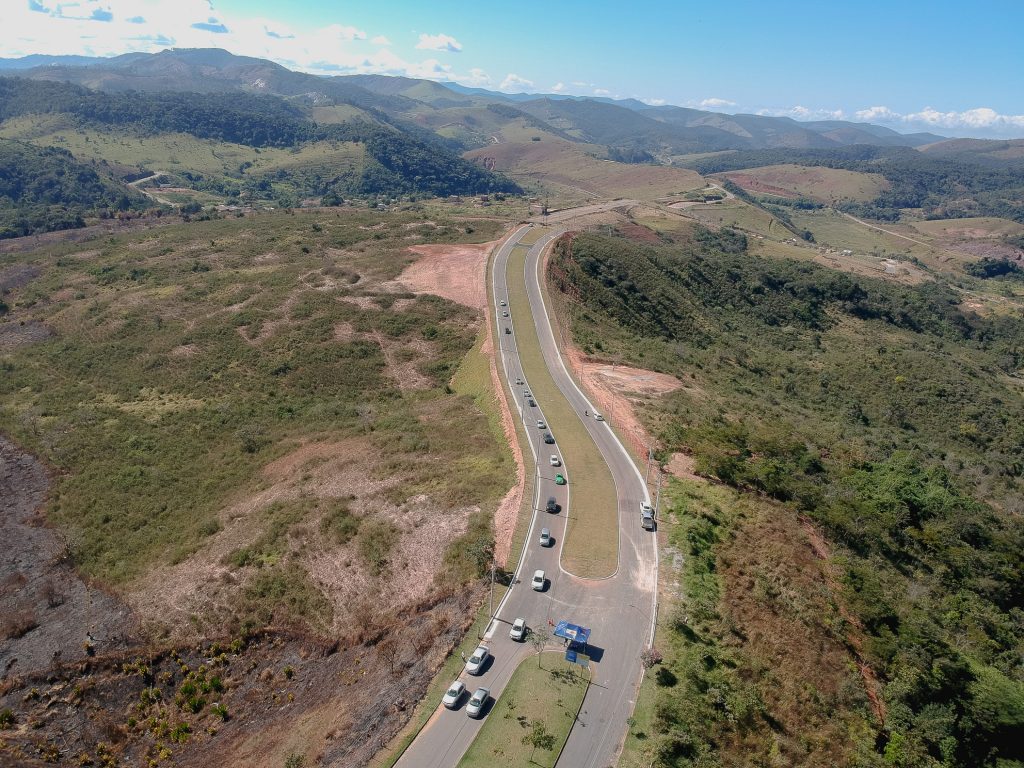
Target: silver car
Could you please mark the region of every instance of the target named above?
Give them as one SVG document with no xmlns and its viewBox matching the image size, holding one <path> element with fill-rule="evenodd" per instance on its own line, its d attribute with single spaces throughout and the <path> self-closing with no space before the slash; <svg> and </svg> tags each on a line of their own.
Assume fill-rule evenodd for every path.
<svg viewBox="0 0 1024 768">
<path fill-rule="evenodd" d="M 542 528 L 540 534 L 539 538 L 539 542 L 542 547 L 547 547 L 551 545 L 552 541 L 550 531 L 548 528 Z"/>
<path fill-rule="evenodd" d="M 475 690 L 466 707 L 466 712 L 469 717 L 477 718 L 481 716 L 483 710 L 487 703 L 489 696 L 489 689 L 481 687 Z"/>
<path fill-rule="evenodd" d="M 533 576 L 531 583 L 532 589 L 540 592 L 544 591 L 546 583 L 546 578 L 544 570 L 536 570 Z"/>
<path fill-rule="evenodd" d="M 445 707 L 451 709 L 457 709 L 462 696 L 466 689 L 465 684 L 457 680 L 451 684 L 444 696 L 442 702 Z"/>
<path fill-rule="evenodd" d="M 490 656 L 488 648 L 482 645 L 477 647 L 466 663 L 465 670 L 469 675 L 477 675 L 482 674 L 483 668 Z"/>
</svg>

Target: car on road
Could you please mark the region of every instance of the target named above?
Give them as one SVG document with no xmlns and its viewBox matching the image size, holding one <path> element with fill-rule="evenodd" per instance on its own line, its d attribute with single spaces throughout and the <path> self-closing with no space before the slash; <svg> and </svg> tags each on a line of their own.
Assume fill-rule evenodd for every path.
<svg viewBox="0 0 1024 768">
<path fill-rule="evenodd" d="M 507 302 L 505 300 L 501 300 L 500 302 L 500 306 L 504 307 L 507 306 Z"/>
<path fill-rule="evenodd" d="M 640 502 L 639 506 L 641 519 L 641 525 L 644 530 L 655 530 L 655 522 L 654 511 L 648 503 L 644 502 Z"/>
<path fill-rule="evenodd" d="M 555 441 L 551 433 L 547 432 L 544 435 L 543 440 L 545 444 L 554 444 Z"/>
<path fill-rule="evenodd" d="M 559 506 L 554 496 L 550 496 L 547 501 L 545 508 L 547 512 L 552 513 L 557 513 L 559 510 Z"/>
<path fill-rule="evenodd" d="M 521 377 L 517 377 L 515 380 L 515 384 L 517 385 L 521 385 L 524 383 Z"/>
<path fill-rule="evenodd" d="M 505 327 L 505 333 L 509 335 L 511 335 L 512 331 L 513 330 L 509 327 Z"/>
<path fill-rule="evenodd" d="M 559 456 L 555 454 L 550 455 L 550 466 L 557 467 L 561 466 L 561 462 Z"/>
<path fill-rule="evenodd" d="M 465 670 L 468 674 L 475 675 L 482 674 L 483 668 L 490 656 L 488 648 L 482 645 L 477 647 L 466 663 Z"/>
<path fill-rule="evenodd" d="M 523 397 L 526 398 L 531 398 L 532 396 L 531 392 L 527 389 L 523 389 Z"/>
<path fill-rule="evenodd" d="M 600 413 L 596 411 L 594 413 L 594 419 L 599 422 L 604 421 L 604 418 L 601 413 Z"/>
<path fill-rule="evenodd" d="M 555 476 L 554 481 L 556 485 L 565 485 L 566 483 L 565 477 L 561 473 L 557 473 Z"/>
<path fill-rule="evenodd" d="M 530 398 L 527 398 L 528 405 L 531 407 L 535 407 L 536 403 L 535 401 L 532 397 L 528 397 Z"/>
<path fill-rule="evenodd" d="M 455 680 L 449 687 L 442 700 L 443 705 L 449 709 L 457 709 L 462 696 L 466 689 L 465 685 L 462 681 Z"/>
<path fill-rule="evenodd" d="M 539 538 L 539 542 L 542 547 L 546 547 L 551 546 L 552 540 L 549 528 L 542 528 L 540 534 Z"/>
<path fill-rule="evenodd" d="M 504 311 L 503 313 L 503 317 L 509 317 L 509 313 L 508 311 Z"/>
<path fill-rule="evenodd" d="M 534 574 L 531 581 L 531 586 L 533 590 L 541 592 L 544 591 L 546 584 L 546 578 L 544 570 L 537 569 Z"/>
<path fill-rule="evenodd" d="M 526 619 L 521 617 L 515 619 L 510 629 L 509 635 L 512 640 L 517 641 L 522 641 L 525 637 L 527 633 Z"/>
<path fill-rule="evenodd" d="M 536 423 L 536 427 L 539 429 L 546 429 L 546 424 L 544 420 L 537 420 Z"/>
<path fill-rule="evenodd" d="M 482 687 L 475 690 L 466 706 L 466 712 L 469 717 L 477 718 L 480 717 L 487 702 L 489 697 L 489 689 Z"/>
</svg>

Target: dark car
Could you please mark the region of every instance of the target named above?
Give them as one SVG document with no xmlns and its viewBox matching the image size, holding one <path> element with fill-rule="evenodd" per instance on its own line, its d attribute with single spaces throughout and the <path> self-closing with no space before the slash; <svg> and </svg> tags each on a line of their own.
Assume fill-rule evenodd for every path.
<svg viewBox="0 0 1024 768">
<path fill-rule="evenodd" d="M 544 444 L 555 444 L 555 441 L 551 433 L 545 433 L 543 438 Z"/>
<path fill-rule="evenodd" d="M 559 506 L 555 498 L 556 497 L 549 497 L 546 504 L 546 511 L 550 513 L 557 513 L 559 509 Z"/>
</svg>

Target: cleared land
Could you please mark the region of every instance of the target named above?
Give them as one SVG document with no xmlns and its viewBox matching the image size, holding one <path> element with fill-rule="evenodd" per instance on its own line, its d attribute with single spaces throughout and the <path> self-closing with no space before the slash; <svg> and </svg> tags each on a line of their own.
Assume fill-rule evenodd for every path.
<svg viewBox="0 0 1024 768">
<path fill-rule="evenodd" d="M 528 137 L 507 140 L 467 153 L 466 157 L 508 174 L 520 182 L 532 181 L 562 189 L 581 202 L 598 198 L 628 197 L 645 200 L 681 193 L 704 186 L 704 180 L 693 171 L 659 166 L 623 164 L 597 158 L 600 148 L 571 142 L 538 130 L 531 130 L 541 141 L 533 141 Z"/>
<path fill-rule="evenodd" d="M 866 202 L 874 199 L 891 185 L 882 175 L 837 169 L 783 164 L 725 173 L 723 176 L 751 193 L 788 198 L 805 198 L 824 203 L 833 203 L 843 200 Z"/>
<path fill-rule="evenodd" d="M 543 406 L 545 416 L 563 457 L 570 493 L 566 538 L 562 552 L 562 564 L 567 570 L 580 577 L 599 578 L 613 574 L 617 565 L 618 531 L 615 487 L 607 466 L 576 412 L 570 406 L 550 376 L 541 353 L 535 325 L 522 276 L 524 271 L 527 248 L 516 247 L 508 260 L 509 301 L 521 363 L 532 392 Z"/>
<path fill-rule="evenodd" d="M 578 713 L 588 687 L 587 671 L 565 661 L 561 652 L 545 652 L 538 658 L 529 658 L 523 661 L 513 674 L 500 699 L 492 704 L 482 729 L 459 764 L 460 768 L 490 768 L 496 764 L 513 768 L 533 766 L 553 767 Z M 551 735 L 546 745 L 535 748 L 523 740 L 535 730 L 537 722 L 543 725 L 543 733 Z"/>
<path fill-rule="evenodd" d="M 484 395 L 488 377 L 466 371 L 447 387 L 480 332 L 480 312 L 431 296 L 417 296 L 387 286 L 415 257 L 408 245 L 493 239 L 504 225 L 496 220 L 467 222 L 434 218 L 430 228 L 416 215 L 328 211 L 202 222 L 0 257 L 9 326 L 44 331 L 20 334 L 0 351 L 0 428 L 58 469 L 46 517 L 68 534 L 71 561 L 86 575 L 112 586 L 131 605 L 131 642 L 158 672 L 172 672 L 159 696 L 172 703 L 189 674 L 169 665 L 168 648 L 178 648 L 192 670 L 217 653 L 199 646 L 211 638 L 231 644 L 267 627 L 295 627 L 293 634 L 231 657 L 217 697 L 231 712 L 210 734 L 188 738 L 213 725 L 210 695 L 185 715 L 168 708 L 168 731 L 186 723 L 172 749 L 176 759 L 227 765 L 281 765 L 292 752 L 311 760 L 366 760 L 403 722 L 402 708 L 422 691 L 472 616 L 477 569 L 490 564 L 491 518 L 515 476 L 499 420 Z M 137 759 L 168 743 L 162 726 L 103 725 L 104 712 L 124 712 L 150 678 L 108 680 L 122 661 L 102 661 L 94 690 L 74 717 L 42 719 L 45 706 L 82 682 L 77 666 L 57 671 L 58 687 L 37 699 L 24 696 L 38 680 L 7 686 L 0 705 L 12 707 L 20 727 L 4 737 L 5 760 L 36 753 L 52 744 L 96 755 L 103 727 L 120 728 L 113 754 Z M 28 626 L 22 637 L 48 660 L 66 644 L 82 648 L 82 635 L 68 622 L 58 635 Z M 124 638 L 104 631 L 92 649 L 100 660 L 124 647 Z M 378 588 L 391 596 L 383 603 L 370 597 Z M 285 685 L 292 675 L 313 685 Z"/>
</svg>

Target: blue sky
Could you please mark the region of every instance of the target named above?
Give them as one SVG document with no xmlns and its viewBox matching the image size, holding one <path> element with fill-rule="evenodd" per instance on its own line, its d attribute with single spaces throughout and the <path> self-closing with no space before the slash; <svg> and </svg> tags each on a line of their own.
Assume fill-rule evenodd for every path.
<svg viewBox="0 0 1024 768">
<path fill-rule="evenodd" d="M 727 111 L 787 115 L 800 119 L 830 118 L 868 120 L 903 130 L 930 130 L 949 135 L 1024 136 L 1024 2 L 1005 0 L 911 2 L 868 0 L 769 3 L 744 0 L 611 3 L 603 0 L 493 3 L 481 2 L 379 2 L 233 0 L 0 0 L 0 10 L 7 21 L 0 32 L 0 57 L 52 52 L 109 55 L 135 50 L 156 51 L 166 47 L 223 47 L 236 53 L 266 57 L 296 69 L 321 73 L 380 72 L 455 81 L 497 90 L 605 95 Z"/>
</svg>

